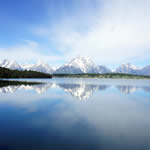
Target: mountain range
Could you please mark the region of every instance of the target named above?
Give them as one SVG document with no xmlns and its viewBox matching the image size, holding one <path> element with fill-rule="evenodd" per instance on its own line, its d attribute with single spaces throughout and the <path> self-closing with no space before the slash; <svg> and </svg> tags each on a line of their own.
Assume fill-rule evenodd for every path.
<svg viewBox="0 0 150 150">
<path fill-rule="evenodd" d="M 30 64 L 22 65 L 17 63 L 16 61 L 12 60 L 11 61 L 6 59 L 2 61 L 0 61 L 0 67 L 3 67 L 8 68 L 14 70 L 30 70 L 42 72 L 52 74 L 73 74 L 92 73 L 97 73 L 101 74 L 108 73 L 123 73 L 141 75 L 150 75 L 150 65 L 148 65 L 142 68 L 140 68 L 134 65 L 129 63 L 125 64 L 122 64 L 113 71 L 107 67 L 102 65 L 97 65 L 89 58 L 80 56 L 73 59 L 69 62 L 66 64 L 55 69 L 48 64 L 44 63 Z"/>
</svg>

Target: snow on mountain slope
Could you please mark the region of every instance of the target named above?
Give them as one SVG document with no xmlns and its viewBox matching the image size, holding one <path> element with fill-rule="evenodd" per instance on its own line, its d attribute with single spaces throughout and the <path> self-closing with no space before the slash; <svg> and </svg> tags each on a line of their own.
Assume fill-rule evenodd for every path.
<svg viewBox="0 0 150 150">
<path fill-rule="evenodd" d="M 70 73 L 75 73 L 73 74 L 82 73 L 98 73 L 98 71 L 97 67 L 89 58 L 85 57 L 77 57 L 73 59 L 68 63 L 59 68 L 54 72 L 57 73 L 67 73 L 65 74 Z"/>
<path fill-rule="evenodd" d="M 76 74 L 83 73 L 80 68 L 78 68 L 71 66 L 63 66 L 59 68 L 53 73 L 56 74 Z"/>
<path fill-rule="evenodd" d="M 96 67 L 92 60 L 90 58 L 84 57 L 80 57 L 80 56 L 75 58 L 70 62 L 68 62 L 70 63 L 65 65 L 68 66 L 73 66 L 77 68 L 80 68 L 82 72 L 87 73 L 93 72 L 92 73 L 96 70 L 93 70 L 97 68 Z"/>
<path fill-rule="evenodd" d="M 21 67 L 25 70 L 29 70 L 41 72 L 46 73 L 50 73 L 50 74 L 54 72 L 53 68 L 49 65 L 44 63 L 39 63 L 35 64 L 32 64 L 28 65 L 30 64 L 24 65 Z"/>
<path fill-rule="evenodd" d="M 99 65 L 101 66 L 96 67 L 98 68 L 98 73 L 102 73 L 100 74 L 107 73 L 112 73 L 112 70 L 111 70 L 105 66 Z"/>
<path fill-rule="evenodd" d="M 81 56 L 77 57 L 73 59 L 68 63 L 57 69 L 54 73 L 59 73 L 70 74 L 68 73 L 72 74 L 71 73 L 75 74 L 82 73 L 108 73 L 113 72 L 110 69 L 104 66 L 96 66 L 93 61 L 89 58 L 85 57 L 79 57 Z"/>
<path fill-rule="evenodd" d="M 0 67 L 4 67 L 12 70 L 30 70 L 42 72 L 47 73 L 53 73 L 54 71 L 54 70 L 50 65 L 43 63 L 32 64 L 20 65 L 14 60 L 10 60 L 12 61 L 5 59 L 2 61 L 0 61 Z"/>
<path fill-rule="evenodd" d="M 0 62 L 0 67 L 4 67 L 12 70 L 22 70 L 22 67 L 14 60 L 8 61 L 10 60 L 5 59 L 1 61 Z"/>
<path fill-rule="evenodd" d="M 138 74 L 141 75 L 150 75 L 150 65 L 148 65 L 139 70 Z"/>
<path fill-rule="evenodd" d="M 62 74 L 71 74 L 90 73 L 109 73 L 113 72 L 114 73 L 125 73 L 129 74 L 146 75 L 150 75 L 150 65 L 140 68 L 136 67 L 136 66 L 129 63 L 120 65 L 120 66 L 113 71 L 105 66 L 99 65 L 100 66 L 95 65 L 91 59 L 86 57 L 77 57 L 73 59 L 68 63 L 56 69 L 53 68 L 48 64 L 40 62 L 41 63 L 33 64 L 19 65 L 16 61 L 12 60 L 11 61 L 6 59 L 5 59 L 2 61 L 0 61 L 0 67 L 3 67 L 8 68 L 12 70 L 30 70 L 42 72 L 47 73 L 53 74 L 51 73 Z"/>
<path fill-rule="evenodd" d="M 129 63 L 125 64 L 123 64 L 117 68 L 116 68 L 115 72 L 117 73 L 121 73 L 134 74 L 138 74 L 139 70 L 139 68 L 134 65 L 133 65 Z"/>
</svg>

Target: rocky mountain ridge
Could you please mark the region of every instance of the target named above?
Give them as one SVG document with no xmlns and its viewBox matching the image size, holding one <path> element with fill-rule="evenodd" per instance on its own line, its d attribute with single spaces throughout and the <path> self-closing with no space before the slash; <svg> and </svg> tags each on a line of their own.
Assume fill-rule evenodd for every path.
<svg viewBox="0 0 150 150">
<path fill-rule="evenodd" d="M 11 61 L 6 59 L 2 61 L 0 61 L 0 67 L 3 67 L 8 68 L 14 70 L 29 70 L 42 72 L 52 74 L 74 74 L 91 73 L 97 73 L 101 74 L 108 73 L 123 73 L 141 75 L 150 75 L 150 65 L 148 65 L 142 68 L 140 68 L 134 65 L 129 63 L 125 64 L 122 64 L 113 71 L 109 68 L 105 66 L 101 65 L 96 65 L 91 59 L 87 57 L 83 57 L 79 56 L 79 57 L 74 58 L 69 62 L 55 69 L 48 64 L 44 63 L 30 64 L 22 65 L 17 63 L 16 61 L 12 60 Z"/>
</svg>

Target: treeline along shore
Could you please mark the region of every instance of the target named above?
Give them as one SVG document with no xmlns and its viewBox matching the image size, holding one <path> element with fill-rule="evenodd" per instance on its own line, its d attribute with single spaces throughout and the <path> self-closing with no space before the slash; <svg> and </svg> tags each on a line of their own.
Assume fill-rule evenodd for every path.
<svg viewBox="0 0 150 150">
<path fill-rule="evenodd" d="M 30 71 L 24 70 L 26 71 L 15 70 L 11 70 L 6 68 L 0 67 L 0 78 L 50 78 L 54 77 L 61 78 L 104 78 L 121 79 L 150 79 L 150 76 L 138 75 L 129 74 L 119 73 L 114 73 L 98 74 L 91 73 L 79 74 L 48 74 L 40 72 L 34 71 Z"/>
<path fill-rule="evenodd" d="M 15 70 L 11 70 L 6 68 L 0 67 L 0 78 L 52 78 L 52 75 L 40 72 L 33 71 L 29 71 L 25 70 L 26 71 Z"/>
</svg>

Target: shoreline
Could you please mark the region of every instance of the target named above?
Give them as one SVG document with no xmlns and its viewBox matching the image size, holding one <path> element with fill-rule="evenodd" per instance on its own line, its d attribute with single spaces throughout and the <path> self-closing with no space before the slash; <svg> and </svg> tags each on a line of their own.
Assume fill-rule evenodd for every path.
<svg viewBox="0 0 150 150">
<path fill-rule="evenodd" d="M 100 79 L 150 79 L 150 76 L 139 75 L 125 74 L 117 73 L 115 74 L 52 74 L 52 78 L 92 78 L 97 79 L 95 78 Z"/>
</svg>

